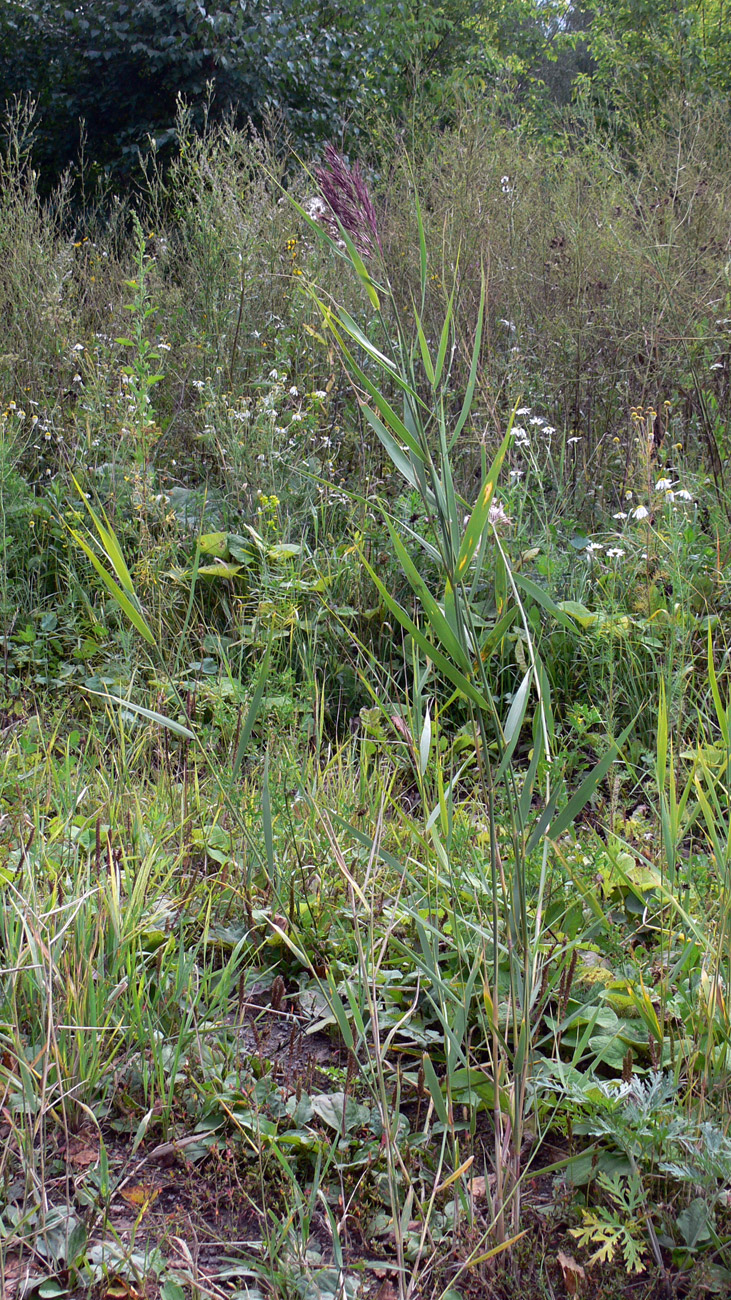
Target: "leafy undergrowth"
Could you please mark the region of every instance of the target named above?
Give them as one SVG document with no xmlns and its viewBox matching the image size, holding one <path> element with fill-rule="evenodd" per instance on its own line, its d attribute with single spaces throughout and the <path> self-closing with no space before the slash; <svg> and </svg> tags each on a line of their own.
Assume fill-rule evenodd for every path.
<svg viewBox="0 0 731 1300">
<path fill-rule="evenodd" d="M 94 730 L 78 738 L 75 754 L 39 744 L 30 720 L 7 729 L 3 777 L 3 1294 L 212 1295 L 265 1296 L 398 1296 L 401 1277 L 416 1296 L 618 1295 L 725 1294 L 731 1143 L 716 1121 L 726 1070 L 725 1003 L 700 945 L 719 897 L 705 854 L 689 856 L 683 881 L 684 934 L 659 890 L 652 819 L 646 807 L 606 842 L 584 825 L 558 845 L 564 868 L 546 900 L 547 927 L 539 950 L 544 994 L 535 1009 L 530 1092 L 520 1160 L 521 1221 L 507 1256 L 496 1250 L 495 1106 L 511 1114 L 509 1087 L 495 1091 L 486 1007 L 487 910 L 483 810 L 468 790 L 456 806 L 452 856 L 447 873 L 395 791 L 386 753 L 363 806 L 358 738 L 303 770 L 281 754 L 268 770 L 269 810 L 261 831 L 257 769 L 234 792 L 236 818 L 198 758 L 175 751 L 152 785 L 140 774 L 131 791 L 117 794 Z M 509 1038 L 511 1008 L 503 1001 L 496 1019 Z M 143 724 L 148 755 L 158 744 L 154 723 Z M 342 823 L 336 835 L 324 807 L 338 808 Z M 364 843 L 368 825 L 381 825 L 377 845 Z"/>
<path fill-rule="evenodd" d="M 728 188 L 718 124 L 680 121 L 671 153 L 676 190 L 659 205 L 662 161 L 574 151 L 569 194 L 552 161 L 469 122 L 420 159 L 398 153 L 381 196 L 332 148 L 314 178 L 284 166 L 266 144 L 223 129 L 189 140 L 168 177 L 151 173 L 138 211 L 119 205 L 72 239 L 64 190 L 44 208 L 20 138 L 1 162 L 0 233 L 10 266 L 2 285 L 0 496 L 2 647 L 0 794 L 0 1287 L 2 1295 L 427 1300 L 563 1295 L 698 1296 L 731 1292 L 731 1016 L 731 732 L 725 459 L 729 414 Z"/>
</svg>

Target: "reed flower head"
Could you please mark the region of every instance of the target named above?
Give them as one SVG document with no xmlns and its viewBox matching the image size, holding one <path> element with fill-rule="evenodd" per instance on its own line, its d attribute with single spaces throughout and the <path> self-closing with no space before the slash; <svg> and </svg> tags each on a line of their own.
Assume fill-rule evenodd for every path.
<svg viewBox="0 0 731 1300">
<path fill-rule="evenodd" d="M 375 208 L 365 179 L 357 162 L 351 166 L 332 144 L 328 144 L 325 149 L 324 163 L 315 169 L 315 176 L 328 209 L 319 218 L 330 227 L 334 239 L 339 235 L 337 221 L 353 241 L 361 256 L 372 256 L 376 248 L 382 251 Z"/>
</svg>

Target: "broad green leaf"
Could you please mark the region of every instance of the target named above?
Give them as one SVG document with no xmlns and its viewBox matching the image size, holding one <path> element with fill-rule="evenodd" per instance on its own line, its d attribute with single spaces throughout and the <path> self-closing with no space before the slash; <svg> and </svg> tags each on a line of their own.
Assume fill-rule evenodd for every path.
<svg viewBox="0 0 731 1300">
<path fill-rule="evenodd" d="M 556 607 L 564 613 L 569 615 L 577 621 L 583 628 L 587 628 L 597 623 L 599 619 L 598 614 L 591 611 L 580 602 L 572 600 L 564 600 L 557 602 Z"/>
<path fill-rule="evenodd" d="M 291 543 L 280 543 L 267 549 L 266 555 L 268 560 L 274 563 L 281 563 L 295 558 L 302 554 L 302 545 Z"/>
<path fill-rule="evenodd" d="M 370 1108 L 359 1103 L 353 1098 L 341 1092 L 311 1095 L 310 1101 L 313 1112 L 326 1124 L 337 1132 L 346 1132 L 367 1126 L 370 1122 L 371 1116 Z"/>
<path fill-rule="evenodd" d="M 199 536 L 199 546 L 202 554 L 219 558 L 225 558 L 228 553 L 228 532 L 215 532 Z"/>
<path fill-rule="evenodd" d="M 232 579 L 240 575 L 242 571 L 242 565 L 231 563 L 222 562 L 214 564 L 199 565 L 198 570 L 198 575 L 202 577 L 209 577 L 221 579 Z"/>
</svg>

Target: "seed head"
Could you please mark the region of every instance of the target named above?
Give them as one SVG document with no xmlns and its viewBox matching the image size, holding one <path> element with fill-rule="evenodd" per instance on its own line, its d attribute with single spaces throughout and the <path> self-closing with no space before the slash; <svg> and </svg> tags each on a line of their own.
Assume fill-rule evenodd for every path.
<svg viewBox="0 0 731 1300">
<path fill-rule="evenodd" d="M 376 247 L 382 250 L 378 229 L 376 211 L 365 179 L 357 162 L 351 167 L 333 145 L 328 144 L 325 149 L 325 162 L 314 170 L 327 209 L 320 217 L 330 228 L 336 239 L 338 234 L 337 221 L 353 241 L 362 256 L 372 256 Z"/>
</svg>

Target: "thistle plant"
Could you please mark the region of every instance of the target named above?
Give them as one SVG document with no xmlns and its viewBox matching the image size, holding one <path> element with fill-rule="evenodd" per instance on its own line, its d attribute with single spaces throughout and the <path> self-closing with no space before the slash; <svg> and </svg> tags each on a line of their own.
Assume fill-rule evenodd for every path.
<svg viewBox="0 0 731 1300">
<path fill-rule="evenodd" d="M 428 339 L 423 322 L 429 277 L 426 239 L 418 195 L 414 199 L 418 239 L 420 298 L 413 303 L 413 329 L 399 311 L 378 232 L 377 212 L 362 173 L 329 148 L 317 176 L 323 197 L 299 213 L 338 255 L 350 262 L 367 295 L 382 346 L 343 307 L 326 300 L 313 284 L 303 285 L 340 350 L 362 415 L 411 491 L 418 493 L 434 531 L 429 537 L 409 528 L 408 539 L 439 572 L 439 587 L 429 586 L 388 514 L 383 512 L 393 550 L 419 610 L 413 617 L 395 597 L 364 554 L 361 559 L 385 607 L 407 635 L 421 664 L 419 705 L 410 710 L 417 760 L 423 775 L 433 753 L 432 708 L 424 683 L 441 677 L 471 721 L 479 791 L 489 830 L 486 857 L 476 849 L 474 870 L 484 875 L 490 911 L 483 924 L 465 924 L 457 909 L 450 919 L 451 941 L 415 916 L 422 952 L 412 954 L 444 1026 L 446 1070 L 441 1080 L 427 1056 L 423 1073 L 438 1115 L 452 1116 L 454 1084 L 477 1049 L 492 1078 L 494 1132 L 492 1220 L 498 1243 L 519 1230 L 525 1119 L 531 1106 L 535 1034 L 540 1008 L 554 978 L 544 959 L 544 912 L 551 863 L 549 843 L 564 832 L 593 793 L 617 754 L 614 745 L 559 812 L 561 785 L 552 776 L 553 721 L 549 682 L 535 643 L 528 607 L 537 606 L 572 632 L 575 624 L 538 586 L 512 569 L 501 533 L 510 522 L 495 492 L 511 441 L 512 415 L 489 465 L 486 435 L 482 439 L 482 483 L 472 504 L 461 495 L 454 474 L 455 447 L 470 426 L 478 383 L 486 293 L 484 277 L 460 412 L 454 417 L 454 367 L 460 348 L 455 321 L 456 282 L 452 288 L 436 346 Z M 462 767 L 440 780 L 437 806 L 425 808 L 425 830 L 448 896 L 457 897 L 450 853 L 453 800 Z M 526 654 L 506 713 L 500 711 L 489 669 L 513 626 L 519 627 Z M 457 1007 L 440 954 L 450 941 L 465 975 L 465 998 Z M 531 757 L 523 770 L 516 756 L 521 735 L 528 726 L 532 735 Z M 539 854 L 538 887 L 529 886 L 528 861 Z M 470 1037 L 477 1002 L 481 1041 L 478 1047 Z M 453 1167 L 460 1165 L 459 1141 L 453 1129 Z M 539 813 L 534 811 L 539 777 L 544 783 Z M 509 829 L 499 842 L 497 816 Z M 367 982 L 371 976 L 366 962 L 360 976 Z"/>
</svg>

